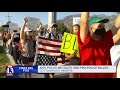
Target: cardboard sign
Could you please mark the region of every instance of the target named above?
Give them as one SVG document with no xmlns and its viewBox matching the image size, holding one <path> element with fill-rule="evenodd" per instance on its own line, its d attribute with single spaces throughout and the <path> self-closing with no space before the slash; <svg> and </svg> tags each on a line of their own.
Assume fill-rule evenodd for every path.
<svg viewBox="0 0 120 90">
<path fill-rule="evenodd" d="M 37 29 L 40 25 L 40 19 L 38 18 L 30 17 L 26 17 L 27 21 L 27 26 L 25 26 L 32 30 L 36 31 Z"/>
<path fill-rule="evenodd" d="M 78 24 L 80 25 L 80 17 L 73 17 L 73 25 Z"/>
<path fill-rule="evenodd" d="M 78 50 L 77 37 L 78 36 L 68 33 L 65 32 L 63 38 L 61 47 L 60 51 L 66 53 L 72 54 L 76 51 L 74 50 Z"/>
<path fill-rule="evenodd" d="M 13 30 L 18 30 L 19 32 L 19 27 L 17 23 L 9 23 L 10 34 L 11 32 L 12 34 Z"/>
<path fill-rule="evenodd" d="M 9 29 L 9 27 L 3 27 L 4 31 L 8 31 Z"/>
</svg>

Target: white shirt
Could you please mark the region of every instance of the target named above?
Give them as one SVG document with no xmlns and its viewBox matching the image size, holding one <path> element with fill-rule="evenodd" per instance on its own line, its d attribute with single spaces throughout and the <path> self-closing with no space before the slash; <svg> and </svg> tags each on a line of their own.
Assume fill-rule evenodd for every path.
<svg viewBox="0 0 120 90">
<path fill-rule="evenodd" d="M 113 65 L 115 65 L 116 66 L 120 60 L 120 41 L 115 45 L 110 49 L 111 58 L 112 64 Z"/>
</svg>

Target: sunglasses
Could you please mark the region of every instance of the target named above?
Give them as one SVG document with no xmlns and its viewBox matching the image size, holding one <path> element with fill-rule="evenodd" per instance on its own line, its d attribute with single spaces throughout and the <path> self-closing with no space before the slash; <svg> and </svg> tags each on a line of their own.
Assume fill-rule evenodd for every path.
<svg viewBox="0 0 120 90">
<path fill-rule="evenodd" d="M 105 28 L 105 25 L 101 24 L 97 27 L 99 28 L 95 28 L 93 27 L 91 28 L 98 29 Z"/>
<path fill-rule="evenodd" d="M 98 27 L 98 29 L 104 28 L 106 26 L 102 24 L 101 23 Z"/>
</svg>

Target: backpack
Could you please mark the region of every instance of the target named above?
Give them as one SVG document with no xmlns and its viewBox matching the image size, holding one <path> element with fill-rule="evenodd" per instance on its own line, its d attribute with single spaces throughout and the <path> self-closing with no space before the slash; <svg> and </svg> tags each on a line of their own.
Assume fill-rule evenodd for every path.
<svg viewBox="0 0 120 90">
<path fill-rule="evenodd" d="M 59 41 L 59 37 L 60 38 L 58 34 L 57 35 L 56 37 L 53 33 L 50 33 L 49 32 L 49 37 L 47 38 L 51 39 L 51 34 L 53 35 L 54 39 L 58 39 Z"/>
<path fill-rule="evenodd" d="M 14 34 L 13 37 L 13 42 L 19 43 L 20 39 L 20 35 L 17 33 L 18 34 Z"/>
</svg>

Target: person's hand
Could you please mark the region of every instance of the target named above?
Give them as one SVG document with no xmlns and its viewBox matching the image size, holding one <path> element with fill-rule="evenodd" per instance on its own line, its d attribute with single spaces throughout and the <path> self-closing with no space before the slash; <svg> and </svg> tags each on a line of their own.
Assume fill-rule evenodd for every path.
<svg viewBox="0 0 120 90">
<path fill-rule="evenodd" d="M 77 50 L 72 54 L 76 55 L 78 51 Z"/>
<path fill-rule="evenodd" d="M 24 22 L 27 23 L 27 17 L 24 17 Z"/>
<path fill-rule="evenodd" d="M 37 35 L 35 39 L 38 40 L 39 39 L 39 35 L 38 37 Z"/>
<path fill-rule="evenodd" d="M 40 27 L 42 27 L 42 23 L 40 21 Z"/>
<path fill-rule="evenodd" d="M 75 57 L 77 53 L 77 49 L 76 52 L 75 50 L 73 54 L 71 54 L 71 57 Z"/>
<path fill-rule="evenodd" d="M 12 35 L 16 34 L 14 33 L 16 32 L 12 32 Z"/>
<path fill-rule="evenodd" d="M 13 43 L 12 47 L 14 48 L 15 46 Z"/>
<path fill-rule="evenodd" d="M 11 37 L 14 37 L 12 36 L 16 33 L 12 32 Z"/>
<path fill-rule="evenodd" d="M 40 21 L 40 24 L 37 30 L 38 31 L 40 31 L 42 28 L 42 23 Z"/>
</svg>

